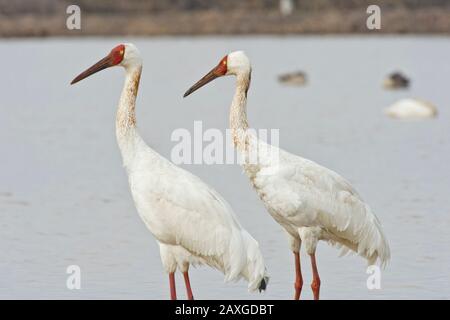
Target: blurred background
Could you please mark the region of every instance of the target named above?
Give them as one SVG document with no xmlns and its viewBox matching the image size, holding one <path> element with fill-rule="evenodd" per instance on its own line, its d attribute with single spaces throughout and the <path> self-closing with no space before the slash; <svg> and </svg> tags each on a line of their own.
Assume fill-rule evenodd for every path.
<svg viewBox="0 0 450 320">
<path fill-rule="evenodd" d="M 2 64 L 0 114 L 0 298 L 59 299 L 121 298 L 168 299 L 168 281 L 160 262 L 158 246 L 136 213 L 115 137 L 115 111 L 123 82 L 123 69 L 110 68 L 70 87 L 70 81 L 120 43 L 133 42 L 141 52 L 144 64 L 136 110 L 139 132 L 150 146 L 169 159 L 176 142 L 170 139 L 174 129 L 185 128 L 192 132 L 194 121 L 203 120 L 203 129 L 217 128 L 223 132 L 228 128 L 228 114 L 235 83 L 231 76 L 216 81 L 185 100 L 181 95 L 230 51 L 245 50 L 252 63 L 252 82 L 249 92 L 248 113 L 250 125 L 258 129 L 280 129 L 280 147 L 332 169 L 350 181 L 381 220 L 392 250 L 392 261 L 382 273 L 381 290 L 367 289 L 366 262 L 355 255 L 339 259 L 337 250 L 321 242 L 316 255 L 322 280 L 321 297 L 325 299 L 450 299 L 450 231 L 450 96 L 448 88 L 450 73 L 450 0 L 313 0 L 309 1 L 247 0 L 89 0 L 0 0 L 0 56 L 5 59 Z M 259 241 L 271 278 L 266 294 L 248 294 L 245 283 L 223 284 L 223 274 L 206 267 L 191 270 L 191 281 L 196 299 L 290 299 L 293 295 L 294 271 L 293 258 L 281 227 L 270 217 L 238 165 L 182 165 L 219 191 L 232 206 L 245 228 Z M 68 30 L 66 8 L 75 3 L 81 10 L 81 29 Z M 381 11 L 381 30 L 367 29 L 367 6 L 377 4 Z M 81 290 L 69 290 L 66 284 L 70 264 L 81 268 Z M 311 299 L 309 264 L 304 263 L 304 299 Z M 177 276 L 179 298 L 185 298 L 181 277 Z"/>
<path fill-rule="evenodd" d="M 67 0 L 0 0 L 0 36 L 8 37 L 27 36 L 39 36 L 84 35 L 181 35 L 210 34 L 291 34 L 314 33 L 365 33 L 369 32 L 365 25 L 367 16 L 366 9 L 370 4 L 377 4 L 382 8 L 383 14 L 381 33 L 450 33 L 450 0 L 316 0 L 312 1 L 300 0 L 133 0 L 126 1 L 116 0 L 81 0 L 77 1 Z M 72 32 L 65 27 L 65 9 L 72 4 L 80 6 L 82 13 L 82 31 Z"/>
</svg>

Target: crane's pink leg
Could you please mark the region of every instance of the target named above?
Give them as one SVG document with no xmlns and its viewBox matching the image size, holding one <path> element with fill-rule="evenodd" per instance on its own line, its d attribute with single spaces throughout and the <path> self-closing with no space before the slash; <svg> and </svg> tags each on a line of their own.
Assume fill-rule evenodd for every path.
<svg viewBox="0 0 450 320">
<path fill-rule="evenodd" d="M 169 278 L 170 290 L 170 294 L 171 300 L 177 300 L 176 291 L 175 280 L 175 276 L 174 272 L 170 272 L 172 273 L 169 273 Z"/>
<path fill-rule="evenodd" d="M 299 252 L 294 252 L 295 260 L 296 279 L 294 284 L 295 290 L 294 300 L 299 300 L 303 284 L 303 280 L 301 272 L 300 257 L 300 256 Z"/>
<path fill-rule="evenodd" d="M 318 271 L 315 257 L 315 253 L 314 253 L 310 255 L 311 259 L 312 270 L 313 276 L 313 280 L 311 284 L 312 292 L 313 290 L 314 300 L 319 300 L 319 296 L 320 288 L 321 283 Z"/>
<path fill-rule="evenodd" d="M 187 296 L 188 300 L 194 300 L 192 291 L 189 278 L 188 272 L 186 271 L 187 272 L 183 272 L 184 279 L 187 293 Z"/>
</svg>

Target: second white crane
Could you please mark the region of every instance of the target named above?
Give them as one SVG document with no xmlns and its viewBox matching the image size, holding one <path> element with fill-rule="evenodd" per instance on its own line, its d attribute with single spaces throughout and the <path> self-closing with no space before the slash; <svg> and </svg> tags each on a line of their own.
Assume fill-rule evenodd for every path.
<svg viewBox="0 0 450 320">
<path fill-rule="evenodd" d="M 303 283 L 299 255 L 301 243 L 305 246 L 306 251 L 310 256 L 313 275 L 312 288 L 315 299 L 319 299 L 320 281 L 315 254 L 318 241 L 323 240 L 341 247 L 345 250 L 351 250 L 366 258 L 371 265 L 379 259 L 383 265 L 387 262 L 390 256 L 389 246 L 378 219 L 352 186 L 346 180 L 336 173 L 311 161 L 267 144 L 254 136 L 248 126 L 246 104 L 251 78 L 251 63 L 243 51 L 236 51 L 225 56 L 216 67 L 190 88 L 184 95 L 185 97 L 216 78 L 227 75 L 234 75 L 236 79 L 236 88 L 230 109 L 230 122 L 235 148 L 240 151 L 245 161 L 243 167 L 253 186 L 271 215 L 287 232 L 291 249 L 294 253 L 296 275 L 294 299 L 299 299 Z"/>
</svg>

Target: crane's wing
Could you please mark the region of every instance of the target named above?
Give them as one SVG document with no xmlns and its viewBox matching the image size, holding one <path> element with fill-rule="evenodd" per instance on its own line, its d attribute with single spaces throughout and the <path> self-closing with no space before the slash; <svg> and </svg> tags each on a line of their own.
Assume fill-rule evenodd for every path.
<svg viewBox="0 0 450 320">
<path fill-rule="evenodd" d="M 265 194 L 276 210 L 289 217 L 295 223 L 299 216 L 312 226 L 319 226 L 328 233 L 329 239 L 356 251 L 367 258 L 372 263 L 378 256 L 384 265 L 388 260 L 390 255 L 386 238 L 383 233 L 379 220 L 348 181 L 336 173 L 316 163 L 279 149 L 279 160 L 275 167 L 267 164 L 258 174 L 256 179 L 257 185 L 263 186 Z"/>
<path fill-rule="evenodd" d="M 161 157 L 156 160 L 143 161 L 141 165 L 148 170 L 143 170 L 138 167 L 136 171 L 138 176 L 130 179 L 132 193 L 141 216 L 149 228 L 159 241 L 181 246 L 190 252 L 201 257 L 211 265 L 223 271 L 230 278 L 234 278 L 242 269 L 247 260 L 245 242 L 242 237 L 242 229 L 231 207 L 215 190 L 190 173 L 178 167 Z M 141 212 L 152 212 L 158 215 L 153 217 Z M 151 170 L 147 169 L 151 166 Z"/>
</svg>

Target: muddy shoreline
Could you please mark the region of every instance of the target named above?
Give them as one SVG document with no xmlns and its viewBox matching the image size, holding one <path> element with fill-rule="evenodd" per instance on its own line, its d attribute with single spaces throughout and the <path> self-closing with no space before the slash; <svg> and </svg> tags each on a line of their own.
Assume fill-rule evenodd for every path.
<svg viewBox="0 0 450 320">
<path fill-rule="evenodd" d="M 354 33 L 371 34 L 450 34 L 450 10 L 437 7 L 431 7 L 418 10 L 409 10 L 402 8 L 395 8 L 383 11 L 380 30 L 369 30 L 366 26 L 367 13 L 362 9 L 340 10 L 329 10 L 305 13 L 297 12 L 284 18 L 277 10 L 231 11 L 223 12 L 219 10 L 185 11 L 167 11 L 156 13 L 113 13 L 105 14 L 91 13 L 81 14 L 81 30 L 68 30 L 66 26 L 66 14 L 28 14 L 0 15 L 0 37 L 37 37 L 60 36 L 76 36 L 87 35 L 91 36 L 128 35 L 144 36 L 167 35 L 201 35 L 264 34 L 350 34 Z"/>
</svg>

